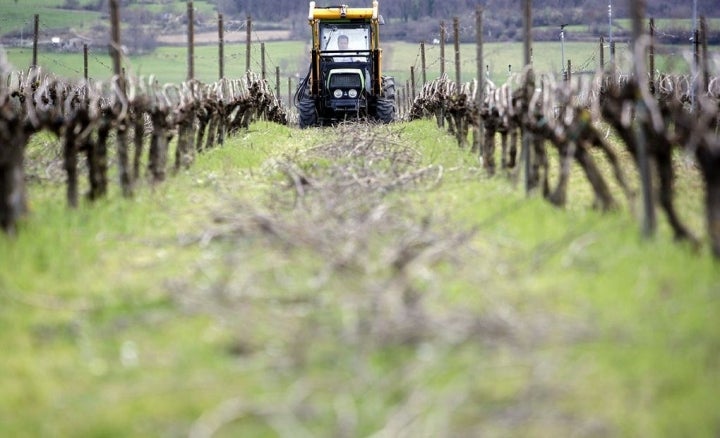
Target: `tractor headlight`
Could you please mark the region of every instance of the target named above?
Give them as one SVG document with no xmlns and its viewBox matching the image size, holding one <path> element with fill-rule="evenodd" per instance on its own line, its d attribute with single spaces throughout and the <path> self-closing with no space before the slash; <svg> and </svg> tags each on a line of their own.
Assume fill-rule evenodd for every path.
<svg viewBox="0 0 720 438">
<path fill-rule="evenodd" d="M 333 93 L 334 97 L 337 98 L 341 98 L 343 95 L 343 91 L 340 89 L 335 89 Z"/>
<path fill-rule="evenodd" d="M 356 98 L 358 94 L 357 90 L 353 89 L 350 89 L 348 92 L 348 96 L 351 98 Z"/>
</svg>

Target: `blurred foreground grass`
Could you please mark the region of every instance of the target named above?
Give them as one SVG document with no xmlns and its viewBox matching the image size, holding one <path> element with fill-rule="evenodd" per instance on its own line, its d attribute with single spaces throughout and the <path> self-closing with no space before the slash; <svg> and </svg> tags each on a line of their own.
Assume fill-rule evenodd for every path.
<svg viewBox="0 0 720 438">
<path fill-rule="evenodd" d="M 715 398 L 720 382 L 720 272 L 705 248 L 699 255 L 674 243 L 665 227 L 653 241 L 640 240 L 637 222 L 627 210 L 603 215 L 588 208 L 592 200 L 580 173 L 574 173 L 569 207 L 559 211 L 537 197 L 528 198 L 505 176 L 487 179 L 475 159 L 427 120 L 389 127 L 326 129 L 299 130 L 262 123 L 198 158 L 194 166 L 156 187 L 141 186 L 132 200 L 121 199 L 117 183 L 108 199 L 68 212 L 56 163 L 42 161 L 55 147 L 38 139 L 29 152 L 31 214 L 16 239 L 0 239 L 0 436 L 474 436 L 499 437 L 592 436 L 714 437 L 720 433 L 720 405 Z M 702 235 L 701 195 L 692 168 L 686 168 L 678 184 L 685 217 Z M 329 146 L 369 141 L 389 141 L 398 153 L 366 160 L 340 155 Z"/>
</svg>

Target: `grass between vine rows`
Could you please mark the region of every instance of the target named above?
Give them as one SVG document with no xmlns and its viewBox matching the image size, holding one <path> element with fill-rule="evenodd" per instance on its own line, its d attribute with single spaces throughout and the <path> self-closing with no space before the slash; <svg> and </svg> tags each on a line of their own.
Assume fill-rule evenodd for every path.
<svg viewBox="0 0 720 438">
<path fill-rule="evenodd" d="M 131 200 L 123 199 L 114 183 L 109 198 L 70 212 L 65 205 L 58 146 L 52 139 L 36 137 L 27 154 L 32 212 L 16 239 L 0 239 L 0 434 L 4 436 L 437 436 L 716 436 L 720 431 L 720 409 L 715 395 L 720 383 L 720 272 L 705 248 L 698 254 L 673 242 L 665 225 L 654 240 L 642 240 L 630 205 L 607 215 L 591 210 L 591 193 L 577 170 L 572 177 L 569 207 L 560 211 L 536 196 L 525 197 L 520 184 L 504 174 L 488 180 L 476 158 L 428 121 L 388 126 L 355 125 L 305 131 L 263 123 L 198 157 L 195 165 L 154 188 L 142 183 Z M 694 169 L 678 156 L 678 199 L 686 220 L 698 234 L 703 235 L 701 187 Z"/>
</svg>

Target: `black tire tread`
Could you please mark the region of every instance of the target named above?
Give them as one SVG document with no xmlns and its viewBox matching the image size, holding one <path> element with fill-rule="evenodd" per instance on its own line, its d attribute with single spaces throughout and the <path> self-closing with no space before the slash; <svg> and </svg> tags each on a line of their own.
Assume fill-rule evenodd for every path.
<svg viewBox="0 0 720 438">
<path fill-rule="evenodd" d="M 382 79 L 382 93 L 380 97 L 378 97 L 376 107 L 376 118 L 383 123 L 390 123 L 395 121 L 396 112 L 395 103 L 395 83 L 393 77 L 383 76 Z"/>
</svg>

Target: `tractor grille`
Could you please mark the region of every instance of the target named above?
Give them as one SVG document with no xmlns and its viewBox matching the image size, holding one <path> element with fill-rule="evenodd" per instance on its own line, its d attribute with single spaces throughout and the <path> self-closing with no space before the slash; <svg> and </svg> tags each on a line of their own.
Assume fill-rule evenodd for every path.
<svg viewBox="0 0 720 438">
<path fill-rule="evenodd" d="M 361 88 L 362 84 L 361 79 L 359 75 L 355 73 L 336 73 L 331 75 L 330 82 L 330 88 Z"/>
</svg>

